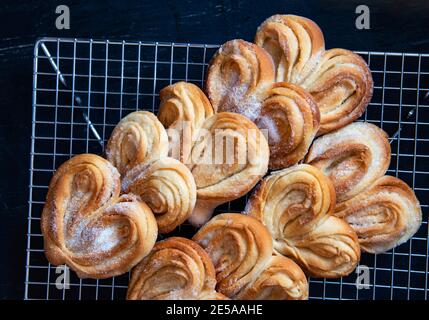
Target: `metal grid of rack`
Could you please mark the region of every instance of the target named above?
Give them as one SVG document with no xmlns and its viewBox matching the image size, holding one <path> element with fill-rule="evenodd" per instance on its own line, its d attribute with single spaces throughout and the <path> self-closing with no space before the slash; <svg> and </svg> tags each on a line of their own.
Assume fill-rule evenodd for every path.
<svg viewBox="0 0 429 320">
<path fill-rule="evenodd" d="M 202 86 L 208 61 L 217 49 L 218 45 L 133 42 L 97 40 L 43 38 L 36 43 L 34 54 L 33 113 L 32 123 L 31 152 L 25 293 L 25 299 L 124 299 L 130 275 L 101 280 L 79 279 L 73 272 L 69 272 L 69 286 L 58 287 L 57 282 L 61 270 L 49 264 L 44 255 L 40 224 L 40 218 L 50 178 L 57 167 L 73 155 L 88 152 L 103 155 L 103 147 L 115 125 L 125 115 L 138 109 L 157 111 L 160 89 L 179 80 L 184 80 Z M 358 289 L 356 285 L 357 272 L 340 279 L 310 279 L 310 299 L 428 299 L 428 273 L 429 141 L 429 55 L 415 54 L 368 52 L 358 52 L 368 63 L 372 71 L 375 86 L 373 99 L 362 119 L 380 126 L 389 134 L 392 148 L 392 159 L 388 174 L 401 178 L 413 188 L 422 205 L 423 221 L 421 228 L 410 241 L 386 253 L 376 255 L 363 254 L 360 264 L 366 266 L 370 273 L 370 284 L 365 288 Z M 217 212 L 241 212 L 247 199 L 242 198 L 217 208 Z M 195 230 L 189 225 L 183 224 L 174 234 L 191 235 Z"/>
</svg>

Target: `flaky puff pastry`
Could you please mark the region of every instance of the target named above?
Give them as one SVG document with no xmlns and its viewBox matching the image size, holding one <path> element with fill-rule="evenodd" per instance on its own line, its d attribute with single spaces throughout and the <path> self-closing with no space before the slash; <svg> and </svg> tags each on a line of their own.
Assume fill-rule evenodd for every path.
<svg viewBox="0 0 429 320">
<path fill-rule="evenodd" d="M 194 226 L 200 226 L 209 220 L 215 207 L 223 203 L 234 200 L 248 193 L 266 173 L 268 169 L 269 153 L 268 144 L 264 135 L 253 122 L 240 114 L 225 112 L 221 112 L 212 116 L 205 121 L 192 148 L 189 167 L 195 180 L 197 188 L 197 201 L 195 209 L 189 220 Z"/>
<path fill-rule="evenodd" d="M 381 129 L 374 125 L 364 122 L 356 122 L 345 127 L 316 139 L 310 149 L 304 161 L 320 169 L 330 178 L 334 185 L 338 202 L 342 202 L 355 196 L 367 188 L 386 173 L 390 163 L 391 152 L 387 134 Z"/>
<path fill-rule="evenodd" d="M 383 176 L 374 182 L 371 186 L 352 198 L 337 205 L 335 209 L 335 215 L 343 219 L 352 226 L 357 233 L 361 247 L 364 251 L 374 253 L 380 253 L 391 249 L 405 242 L 415 234 L 421 225 L 422 219 L 422 212 L 419 202 L 411 188 L 405 183 L 399 179 L 391 176 Z"/>
<path fill-rule="evenodd" d="M 133 270 L 127 294 L 127 299 L 132 300 L 192 300 L 196 299 L 201 300 L 223 300 L 227 299 L 225 296 L 215 291 L 216 282 L 214 266 L 209 256 L 197 243 L 185 238 L 176 237 L 172 237 L 165 240 L 158 242 L 148 256 L 141 261 Z"/>
<path fill-rule="evenodd" d="M 129 114 L 125 117 L 116 125 L 106 146 L 106 157 L 119 171 L 123 175 L 129 170 L 139 164 L 143 163 L 147 163 L 157 159 L 168 155 L 168 136 L 163 126 L 156 116 L 150 112 L 144 111 L 137 111 Z"/>
<path fill-rule="evenodd" d="M 241 40 L 233 40 L 224 44 L 215 55 L 212 60 L 209 69 L 206 84 L 206 91 L 215 108 L 219 111 L 226 111 L 240 113 L 256 123 L 259 128 L 266 130 L 270 149 L 270 169 L 284 168 L 292 165 L 303 159 L 311 143 L 319 128 L 320 118 L 319 108 L 312 96 L 300 87 L 286 82 L 274 83 L 274 66 L 267 52 L 254 44 Z"/>
<path fill-rule="evenodd" d="M 274 250 L 278 253 L 289 257 L 296 261 L 310 275 L 316 277 L 339 277 L 352 273 L 360 259 L 360 250 L 357 236 L 353 229 L 343 220 L 332 215 L 335 207 L 335 193 L 332 183 L 319 169 L 309 165 L 302 164 L 272 173 L 260 183 L 246 206 L 245 213 L 258 219 L 267 227 L 274 240 Z"/>
<path fill-rule="evenodd" d="M 271 235 L 265 227 L 257 220 L 247 215 L 226 213 L 215 216 L 197 232 L 193 239 L 203 247 L 212 259 L 215 267 L 218 291 L 233 299 L 253 299 L 282 300 L 291 299 L 300 300 L 308 298 L 308 283 L 304 274 L 297 264 L 285 257 L 279 256 L 272 256 L 273 250 Z"/>
<path fill-rule="evenodd" d="M 205 120 L 214 114 L 214 110 L 210 102 L 203 92 L 194 84 L 181 81 L 168 86 L 164 88 L 160 91 L 160 102 L 158 118 L 167 130 L 169 138 L 170 156 L 184 163 L 188 163 L 188 158 L 191 151 L 192 145 L 198 134 L 198 130 L 202 127 Z"/>
<path fill-rule="evenodd" d="M 319 107 L 321 115 L 320 135 L 342 127 L 358 118 L 365 110 L 370 101 L 373 91 L 373 82 L 370 70 L 364 60 L 359 56 L 345 49 L 335 49 L 325 50 L 323 34 L 317 24 L 306 18 L 293 15 L 274 15 L 266 20 L 259 26 L 255 38 L 255 43 L 265 49 L 272 57 L 275 67 L 275 80 L 289 82 L 299 85 L 313 96 Z"/>
<path fill-rule="evenodd" d="M 127 172 L 122 183 L 122 188 L 123 192 L 137 194 L 152 210 L 155 215 L 158 227 L 160 233 L 167 233 L 173 230 L 190 216 L 194 209 L 196 201 L 197 191 L 195 182 L 191 172 L 187 167 L 178 160 L 169 157 L 165 157 L 148 163 L 142 163 Z"/>
<path fill-rule="evenodd" d="M 106 160 L 96 155 L 90 154 L 83 154 L 74 157 L 62 164 L 55 173 L 50 183 L 48 193 L 41 220 L 41 227 L 44 238 L 45 253 L 49 261 L 55 265 L 66 264 L 82 278 L 106 278 L 122 274 L 128 271 L 142 259 L 152 248 L 157 238 L 157 225 L 152 212 L 148 206 L 137 197 L 132 195 L 125 195 L 119 196 L 120 188 L 120 179 L 118 171 Z"/>
</svg>

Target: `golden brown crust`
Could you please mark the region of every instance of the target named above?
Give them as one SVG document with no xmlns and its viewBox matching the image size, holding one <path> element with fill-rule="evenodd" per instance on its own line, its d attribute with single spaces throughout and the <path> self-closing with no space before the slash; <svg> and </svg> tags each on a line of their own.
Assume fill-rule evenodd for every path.
<svg viewBox="0 0 429 320">
<path fill-rule="evenodd" d="M 209 219 L 215 207 L 221 204 L 238 198 L 250 191 L 268 170 L 269 150 L 267 141 L 255 124 L 242 115 L 228 112 L 222 112 L 212 116 L 206 120 L 192 149 L 190 169 L 194 177 L 197 188 L 197 201 L 196 208 L 190 219 L 191 224 L 202 225 Z"/>
<path fill-rule="evenodd" d="M 390 146 L 387 134 L 381 129 L 374 125 L 363 122 L 357 122 L 319 138 L 315 140 L 306 157 L 305 162 L 315 166 L 320 169 L 330 178 L 334 185 L 338 202 L 341 202 L 351 198 L 367 188 L 376 180 L 385 174 L 390 164 Z"/>
<path fill-rule="evenodd" d="M 119 197 L 120 185 L 119 173 L 109 162 L 98 156 L 91 154 L 83 154 L 74 157 L 62 164 L 52 178 L 41 220 L 41 227 L 44 238 L 45 252 L 48 259 L 53 265 L 66 264 L 82 278 L 107 278 L 127 272 L 136 264 L 153 248 L 157 235 L 157 226 L 152 210 L 136 196 L 126 195 Z"/>
<path fill-rule="evenodd" d="M 284 254 L 297 261 L 309 276 L 313 277 L 336 278 L 342 277 L 351 274 L 356 267 L 360 259 L 360 249 L 357 235 L 355 231 L 345 222 L 341 219 L 334 216 L 328 215 L 314 230 L 305 237 L 294 240 L 293 245 L 282 247 Z"/>
<path fill-rule="evenodd" d="M 251 43 L 240 39 L 229 41 L 222 45 L 212 59 L 207 74 L 206 85 L 205 90 L 215 110 L 219 112 L 225 111 L 241 113 L 253 120 L 255 110 L 259 107 L 260 96 L 274 80 L 274 68 L 272 60 L 268 53 L 263 49 Z"/>
<path fill-rule="evenodd" d="M 303 77 L 311 71 L 310 66 L 324 50 L 324 40 L 322 32 L 316 23 L 307 18 L 293 15 L 283 15 L 277 14 L 266 19 L 258 28 L 255 38 L 255 43 L 263 48 L 270 54 L 273 59 L 276 70 L 276 81 L 286 81 L 299 84 Z"/>
<path fill-rule="evenodd" d="M 319 107 L 321 115 L 321 123 L 318 135 L 323 134 L 342 127 L 358 118 L 365 110 L 371 99 L 373 90 L 373 82 L 370 70 L 363 59 L 350 51 L 342 49 L 333 49 L 325 51 L 323 36 L 318 26 L 310 20 L 305 18 L 291 15 L 276 15 L 269 18 L 258 28 L 255 39 L 255 43 L 267 50 L 273 59 L 276 71 L 276 81 L 287 81 L 301 86 L 314 97 Z"/>
<path fill-rule="evenodd" d="M 190 216 L 194 209 L 195 205 L 197 192 L 195 182 L 192 174 L 186 166 L 176 159 L 165 157 L 146 164 L 141 164 L 128 171 L 122 183 L 122 188 L 125 193 L 132 193 L 140 196 L 154 212 L 158 227 L 160 233 L 167 233 L 173 230 Z"/>
<path fill-rule="evenodd" d="M 280 254 L 285 255 L 295 260 L 309 275 L 317 277 L 338 277 L 346 275 L 353 271 L 360 258 L 360 252 L 356 234 L 351 227 L 340 219 L 331 216 L 335 206 L 335 193 L 332 183 L 321 171 L 312 166 L 303 164 L 272 173 L 262 181 L 250 199 L 246 207 L 245 212 L 263 222 L 270 232 L 274 240 L 274 250 Z"/>
<path fill-rule="evenodd" d="M 279 255 L 277 256 L 272 256 L 267 266 L 257 279 L 243 290 L 237 298 L 241 300 L 308 300 L 308 283 L 305 275 L 301 268 L 294 262 L 290 259 Z"/>
<path fill-rule="evenodd" d="M 216 280 L 214 267 L 212 262 L 207 254 L 199 245 L 192 241 L 185 238 L 176 237 L 172 237 L 165 240 L 158 242 L 148 256 L 139 263 L 133 270 L 127 294 L 127 299 L 132 300 L 160 300 L 221 299 L 224 297 L 215 291 Z"/>
<path fill-rule="evenodd" d="M 261 130 L 267 130 L 268 140 L 270 148 L 270 169 L 276 169 L 288 167 L 299 162 L 305 155 L 319 128 L 320 114 L 317 105 L 311 96 L 298 86 L 283 82 L 272 85 L 262 103 L 260 113 L 255 122 Z"/>
<path fill-rule="evenodd" d="M 184 163 L 187 163 L 192 144 L 198 134 L 198 130 L 202 127 L 205 120 L 214 114 L 214 110 L 210 102 L 203 92 L 195 84 L 183 82 L 178 82 L 163 88 L 160 92 L 160 102 L 158 118 L 167 130 L 169 138 L 170 154 L 173 158 L 177 159 Z"/>
<path fill-rule="evenodd" d="M 148 163 L 156 159 L 167 156 L 168 152 L 168 137 L 164 128 L 155 115 L 150 112 L 144 111 L 137 111 L 131 113 L 122 119 L 114 129 L 106 147 L 106 157 L 118 170 L 123 175 L 129 170 L 139 164 L 144 163 Z"/>
<path fill-rule="evenodd" d="M 315 99 L 319 107 L 321 114 L 321 124 L 318 134 L 320 135 L 335 130 L 353 122 L 363 114 L 372 97 L 373 91 L 373 82 L 371 72 L 363 59 L 359 56 L 348 50 L 342 49 L 332 49 L 325 52 L 321 57 L 311 75 L 306 78 L 300 85 L 310 93 Z"/>
<path fill-rule="evenodd" d="M 391 176 L 383 176 L 374 182 L 374 184 L 354 197 L 337 205 L 335 209 L 335 215 L 343 219 L 352 226 L 357 233 L 361 247 L 365 251 L 373 253 L 380 253 L 391 249 L 405 242 L 415 234 L 421 225 L 422 217 L 422 213 L 419 202 L 411 188 L 405 183 L 399 179 Z"/>
<path fill-rule="evenodd" d="M 251 217 L 240 214 L 225 213 L 215 216 L 197 232 L 193 239 L 203 247 L 212 259 L 216 270 L 217 290 L 230 298 L 239 299 L 307 299 L 308 285 L 305 276 L 296 264 L 288 259 L 283 260 L 273 257 L 272 239 L 267 229 L 258 221 Z"/>
</svg>

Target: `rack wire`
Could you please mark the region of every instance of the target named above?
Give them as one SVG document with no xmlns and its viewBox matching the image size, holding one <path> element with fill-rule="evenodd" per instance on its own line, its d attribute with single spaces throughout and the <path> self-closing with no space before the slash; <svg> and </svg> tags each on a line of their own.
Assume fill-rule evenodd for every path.
<svg viewBox="0 0 429 320">
<path fill-rule="evenodd" d="M 30 172 L 25 299 L 124 299 L 129 278 L 129 274 L 105 280 L 80 279 L 70 270 L 68 286 L 58 286 L 58 279 L 64 270 L 50 265 L 44 256 L 43 243 L 40 227 L 40 218 L 50 178 L 59 165 L 74 155 L 87 152 L 102 154 L 104 145 L 117 122 L 125 115 L 138 109 L 157 111 L 160 89 L 181 79 L 202 86 L 208 62 L 217 49 L 218 45 L 171 43 L 48 38 L 43 38 L 36 43 L 34 53 L 33 94 L 33 107 Z M 340 279 L 310 279 L 310 299 L 428 299 L 428 271 L 429 143 L 429 54 L 366 52 L 357 52 L 368 62 L 374 78 L 374 93 L 372 101 L 361 119 L 378 125 L 389 134 L 392 150 L 392 159 L 388 173 L 402 179 L 412 187 L 421 203 L 423 214 L 423 225 L 410 241 L 386 253 L 375 255 L 363 253 L 360 264 L 369 272 L 370 282 L 365 289 L 356 287 L 357 272 Z M 246 197 L 218 207 L 217 212 L 240 212 L 244 207 Z M 189 236 L 195 231 L 191 226 L 184 224 L 175 233 Z"/>
</svg>

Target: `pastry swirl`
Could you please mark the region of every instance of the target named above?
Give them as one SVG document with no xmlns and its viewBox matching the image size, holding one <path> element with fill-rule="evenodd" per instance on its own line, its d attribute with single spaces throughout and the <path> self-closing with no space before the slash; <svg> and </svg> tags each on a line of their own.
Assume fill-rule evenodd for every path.
<svg viewBox="0 0 429 320">
<path fill-rule="evenodd" d="M 335 193 L 332 183 L 321 171 L 312 166 L 303 164 L 272 173 L 260 183 L 255 192 L 251 197 L 246 207 L 245 212 L 261 221 L 269 229 L 274 241 L 274 251 L 294 259 L 310 275 L 316 277 L 339 277 L 348 274 L 354 270 L 360 258 L 360 253 L 357 235 L 349 225 L 340 219 L 332 216 L 335 205 Z"/>
<path fill-rule="evenodd" d="M 122 190 L 126 193 L 131 193 L 139 195 L 147 204 L 152 210 L 155 215 L 158 227 L 160 233 L 168 233 L 184 222 L 190 215 L 193 212 L 196 200 L 196 187 L 194 179 L 191 173 L 187 167 L 179 161 L 172 158 L 166 157 L 154 161 L 148 164 L 143 163 L 128 171 L 122 183 Z"/>
<path fill-rule="evenodd" d="M 157 235 L 157 227 L 155 219 L 149 207 L 136 196 L 126 195 L 119 197 L 120 185 L 120 179 L 118 171 L 107 161 L 100 157 L 92 154 L 83 154 L 74 157 L 62 164 L 56 172 L 51 180 L 46 201 L 41 220 L 41 227 L 44 238 L 45 253 L 49 261 L 55 265 L 66 264 L 82 278 L 106 278 L 125 273 L 135 265 L 153 248 Z"/>
<path fill-rule="evenodd" d="M 367 188 L 375 181 L 386 173 L 390 163 L 390 147 L 387 134 L 381 129 L 374 125 L 363 122 L 356 122 L 336 131 L 318 138 L 314 142 L 309 151 L 304 161 L 320 169 L 330 178 L 334 185 L 338 202 L 341 202 L 351 198 Z"/>
<path fill-rule="evenodd" d="M 148 256 L 141 261 L 133 270 L 127 294 L 127 299 L 132 300 L 179 300 L 202 299 L 227 299 L 215 290 L 216 281 L 214 267 L 208 255 L 199 245 L 192 241 L 185 238 L 176 237 L 172 237 L 165 240 L 158 242 Z"/>
<path fill-rule="evenodd" d="M 359 56 L 348 50 L 342 49 L 331 49 L 324 52 L 311 74 L 300 85 L 312 95 L 316 101 L 319 107 L 321 115 L 321 124 L 318 134 L 324 134 L 347 125 L 360 117 L 364 112 L 372 97 L 373 91 L 373 82 L 370 70 L 363 59 Z"/>
<path fill-rule="evenodd" d="M 299 162 L 305 155 L 319 128 L 320 115 L 318 107 L 312 97 L 299 87 L 285 82 L 283 82 L 272 85 L 262 103 L 259 115 L 255 120 L 256 125 L 261 129 L 266 129 L 268 133 L 268 139 L 270 150 L 270 161 L 269 165 L 270 169 L 276 169 L 288 167 Z"/>
<path fill-rule="evenodd" d="M 194 177 L 197 188 L 197 202 L 195 210 L 189 220 L 193 225 L 203 225 L 210 217 L 215 207 L 221 204 L 238 198 L 250 191 L 268 170 L 269 152 L 268 144 L 264 136 L 253 122 L 239 114 L 222 112 L 212 116 L 205 121 L 196 142 L 193 146 L 191 154 L 191 163 L 189 167 Z"/>
<path fill-rule="evenodd" d="M 416 233 L 420 226 L 422 221 L 422 212 L 418 201 L 412 189 L 405 183 L 399 179 L 391 176 L 383 176 L 377 180 L 368 188 L 354 197 L 337 205 L 335 209 L 335 215 L 343 219 L 352 226 L 357 233 L 361 247 L 365 252 L 378 253 L 384 252 L 407 241 Z"/>
<path fill-rule="evenodd" d="M 304 300 L 308 299 L 308 283 L 305 275 L 299 266 L 294 263 L 291 259 L 279 255 L 277 256 L 272 256 L 263 272 L 259 276 L 256 281 L 249 285 L 242 293 L 237 296 L 238 299 L 247 300 Z"/>
<path fill-rule="evenodd" d="M 141 163 L 147 163 L 156 159 L 167 156 L 168 152 L 168 137 L 164 128 L 154 114 L 144 111 L 136 111 L 128 115 L 121 120 L 114 129 L 106 147 L 106 157 L 118 170 L 123 176 L 128 170 Z"/>
<path fill-rule="evenodd" d="M 292 15 L 283 15 L 277 14 L 265 20 L 258 28 L 255 38 L 255 43 L 266 50 L 271 56 L 275 65 L 276 77 L 277 82 L 285 81 L 298 84 L 311 72 L 311 66 L 315 63 L 317 58 L 321 55 L 325 48 L 323 34 L 318 25 L 311 20 L 303 17 Z"/>
<path fill-rule="evenodd" d="M 257 31 L 255 38 L 255 43 L 268 51 L 274 62 L 276 73 L 276 81 L 285 81 L 299 85 L 313 95 L 319 107 L 321 115 L 320 135 L 342 127 L 354 121 L 362 115 L 370 101 L 373 90 L 373 82 L 370 70 L 363 59 L 350 51 L 342 49 L 333 49 L 325 51 L 323 35 L 318 26 L 310 20 L 302 17 L 291 15 L 274 15 L 261 24 Z"/>
<path fill-rule="evenodd" d="M 167 130 L 170 139 L 170 156 L 179 160 L 184 163 L 188 163 L 188 159 L 192 144 L 198 134 L 198 130 L 202 127 L 205 120 L 214 114 L 214 110 L 210 102 L 203 92 L 195 85 L 191 83 L 182 82 L 178 82 L 164 88 L 160 92 L 160 102 L 158 118 Z"/>
<path fill-rule="evenodd" d="M 219 112 L 228 111 L 242 114 L 252 120 L 256 118 L 260 105 L 261 95 L 264 95 L 265 91 L 274 81 L 274 68 L 272 60 L 267 52 L 261 48 L 253 44 L 240 39 L 236 39 L 224 43 L 211 60 L 207 75 L 206 86 L 206 92 L 215 110 Z"/>
<path fill-rule="evenodd" d="M 219 214 L 213 218 L 199 230 L 193 239 L 203 247 L 212 259 L 215 267 L 217 282 L 217 290 L 231 298 L 240 299 L 306 299 L 308 294 L 308 286 L 306 278 L 301 269 L 292 261 L 284 257 L 273 257 L 272 239 L 267 229 L 258 221 L 251 217 L 239 214 L 227 214 Z"/>
</svg>

